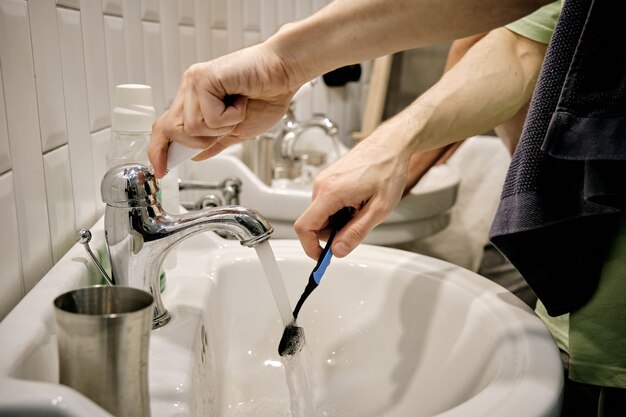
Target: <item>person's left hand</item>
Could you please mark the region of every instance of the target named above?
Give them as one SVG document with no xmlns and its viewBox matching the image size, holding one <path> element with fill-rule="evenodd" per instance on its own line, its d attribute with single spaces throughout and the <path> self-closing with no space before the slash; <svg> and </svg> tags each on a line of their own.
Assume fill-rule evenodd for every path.
<svg viewBox="0 0 626 417">
<path fill-rule="evenodd" d="M 330 216 L 344 207 L 353 207 L 357 209 L 352 219 L 337 233 L 332 245 L 332 253 L 339 258 L 345 256 L 364 240 L 368 233 L 385 219 L 397 205 L 403 194 L 407 177 L 407 168 L 411 152 L 394 145 L 392 138 L 393 130 L 389 125 L 382 125 L 371 135 L 359 143 L 349 152 L 318 175 L 314 182 L 311 204 L 295 222 L 294 229 L 307 255 L 316 260 L 320 256 L 322 249 L 319 244 L 319 240 L 326 240 L 328 233 L 327 228 Z"/>
</svg>

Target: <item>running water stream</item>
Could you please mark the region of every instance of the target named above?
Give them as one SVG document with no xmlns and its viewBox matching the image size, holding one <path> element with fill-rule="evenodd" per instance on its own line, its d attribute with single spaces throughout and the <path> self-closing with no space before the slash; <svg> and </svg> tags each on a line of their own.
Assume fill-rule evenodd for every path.
<svg viewBox="0 0 626 417">
<path fill-rule="evenodd" d="M 317 415 L 313 403 L 313 397 L 308 374 L 305 364 L 302 360 L 301 352 L 289 357 L 280 357 L 286 372 L 286 380 L 290 396 L 291 412 L 291 417 L 309 417 Z M 287 294 L 284 282 L 281 275 L 272 249 L 267 240 L 255 248 L 259 259 L 264 271 L 282 320 L 284 328 L 293 320 L 292 309 Z"/>
</svg>

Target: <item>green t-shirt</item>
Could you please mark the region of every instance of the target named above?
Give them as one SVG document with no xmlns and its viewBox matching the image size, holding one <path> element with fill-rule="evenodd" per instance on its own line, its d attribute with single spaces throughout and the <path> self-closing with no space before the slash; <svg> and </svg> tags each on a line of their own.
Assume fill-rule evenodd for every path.
<svg viewBox="0 0 626 417">
<path fill-rule="evenodd" d="M 515 33 L 540 43 L 547 44 L 549 43 L 561 10 L 562 1 L 560 0 L 543 6 L 531 14 L 512 23 L 505 27 Z"/>
</svg>

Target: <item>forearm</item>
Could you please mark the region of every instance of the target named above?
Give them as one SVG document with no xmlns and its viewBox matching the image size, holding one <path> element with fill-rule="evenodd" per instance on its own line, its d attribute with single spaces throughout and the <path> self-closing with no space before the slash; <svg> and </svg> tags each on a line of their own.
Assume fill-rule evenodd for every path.
<svg viewBox="0 0 626 417">
<path fill-rule="evenodd" d="M 410 152 L 417 152 L 431 149 L 485 132 L 514 116 L 518 111 L 531 97 L 542 62 L 546 46 L 514 34 L 506 29 L 501 28 L 491 32 L 466 53 L 461 61 L 443 76 L 441 80 L 403 111 L 385 124 L 390 124 L 384 128 L 404 132 L 395 139 L 400 147 Z"/>
<path fill-rule="evenodd" d="M 294 84 L 298 84 L 341 66 L 440 41 L 459 38 L 499 27 L 531 12 L 547 2 L 546 0 L 336 0 L 318 12 L 303 20 L 285 26 L 265 43 L 283 58 Z"/>
</svg>

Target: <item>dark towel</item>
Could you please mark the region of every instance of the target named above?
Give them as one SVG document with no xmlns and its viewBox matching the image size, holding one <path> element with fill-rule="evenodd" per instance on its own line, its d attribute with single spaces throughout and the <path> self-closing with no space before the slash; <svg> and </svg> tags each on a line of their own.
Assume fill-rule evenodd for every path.
<svg viewBox="0 0 626 417">
<path fill-rule="evenodd" d="M 566 0 L 546 54 L 519 145 L 514 154 L 504 186 L 501 201 L 490 232 L 491 241 L 520 272 L 552 316 L 573 311 L 586 303 L 595 291 L 605 258 L 615 233 L 620 212 L 626 199 L 626 29 L 623 21 L 626 1 L 618 0 Z"/>
</svg>

